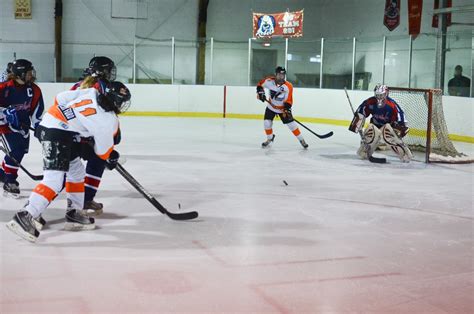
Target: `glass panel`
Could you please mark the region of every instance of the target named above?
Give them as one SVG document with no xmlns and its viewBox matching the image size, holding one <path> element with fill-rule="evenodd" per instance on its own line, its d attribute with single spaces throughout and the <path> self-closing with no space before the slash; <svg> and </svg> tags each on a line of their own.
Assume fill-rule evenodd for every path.
<svg viewBox="0 0 474 314">
<path fill-rule="evenodd" d="M 133 53 L 133 45 L 127 44 L 120 45 L 116 44 L 89 44 L 85 43 L 77 44 L 72 44 L 68 43 L 62 45 L 62 51 L 63 55 L 62 60 L 62 77 L 63 82 L 77 82 L 83 74 L 83 70 L 88 66 L 90 59 L 96 56 L 105 56 L 113 60 L 117 68 L 117 76 L 116 80 L 124 82 L 124 83 L 131 82 L 132 75 Z"/>
<path fill-rule="evenodd" d="M 248 81 L 248 70 L 247 66 L 248 62 L 248 41 L 236 42 L 214 40 L 214 51 L 213 78 L 213 84 L 218 85 L 247 85 Z"/>
<path fill-rule="evenodd" d="M 444 93 L 455 96 L 469 97 L 470 93 L 470 87 L 461 87 L 468 83 L 467 79 L 472 79 L 471 75 L 472 73 L 472 66 L 471 59 L 473 56 L 473 36 L 471 32 L 460 32 L 458 33 L 449 33 L 447 36 L 447 47 L 445 69 L 445 84 Z M 464 78 L 460 79 L 459 77 L 454 80 L 455 67 L 458 65 L 462 66 L 462 75 Z M 454 79 L 452 82 L 455 86 L 460 86 L 449 89 L 448 84 L 451 79 Z M 470 85 L 472 86 L 472 80 Z"/>
<path fill-rule="evenodd" d="M 382 82 L 382 77 L 383 37 L 377 38 L 357 38 L 356 41 L 355 85 L 355 89 L 362 90 L 374 90 L 375 85 Z"/>
<path fill-rule="evenodd" d="M 258 81 L 269 75 L 274 75 L 275 69 L 278 66 L 285 66 L 285 39 L 281 38 L 274 38 L 270 40 L 266 39 L 253 39 L 252 42 L 251 76 L 251 85 L 256 85 Z"/>
<path fill-rule="evenodd" d="M 175 67 L 174 84 L 196 84 L 197 56 L 198 51 L 197 46 L 197 42 L 193 41 L 177 40 L 175 42 Z"/>
<path fill-rule="evenodd" d="M 171 84 L 172 60 L 172 46 L 171 39 L 158 40 L 140 39 L 136 45 L 136 67 L 137 65 L 136 74 L 137 74 L 136 83 L 147 83 L 151 84 L 155 83 L 162 84 Z"/>
<path fill-rule="evenodd" d="M 420 34 L 413 40 L 412 49 L 412 57 L 411 88 L 434 88 L 435 84 L 435 73 L 436 51 L 436 35 Z"/>
<path fill-rule="evenodd" d="M 389 86 L 404 87 L 408 87 L 408 70 L 409 48 L 409 36 L 404 36 L 400 37 L 387 37 L 386 44 L 385 71 L 385 84 Z"/>
<path fill-rule="evenodd" d="M 14 55 L 16 52 L 16 59 L 26 59 L 32 62 L 36 72 L 37 82 L 55 82 L 54 61 L 54 43 L 36 43 L 14 42 L 3 42 L 0 46 L 0 73 L 3 73 L 6 69 L 8 63 L 14 61 Z"/>
<path fill-rule="evenodd" d="M 312 88 L 319 87 L 319 82 L 321 58 L 320 49 L 321 51 L 321 40 L 313 40 L 313 41 L 298 39 L 289 39 L 288 58 L 287 79 L 296 87 L 308 87 Z"/>
<path fill-rule="evenodd" d="M 347 39 L 324 39 L 323 66 L 323 88 L 343 89 L 344 87 L 351 88 L 352 72 L 353 41 L 354 39 L 351 38 Z"/>
</svg>

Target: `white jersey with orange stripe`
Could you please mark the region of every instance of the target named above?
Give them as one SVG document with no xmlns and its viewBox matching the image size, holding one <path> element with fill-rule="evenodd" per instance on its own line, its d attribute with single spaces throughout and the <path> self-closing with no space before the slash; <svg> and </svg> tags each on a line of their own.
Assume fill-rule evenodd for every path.
<svg viewBox="0 0 474 314">
<path fill-rule="evenodd" d="M 282 113 L 284 108 L 284 104 L 287 103 L 291 105 L 293 104 L 293 87 L 291 83 L 287 81 L 280 85 L 276 83 L 274 75 L 261 80 L 258 84 L 258 86 L 262 86 L 270 91 L 270 103 L 267 103 L 267 107 L 271 110 L 276 113 Z"/>
<path fill-rule="evenodd" d="M 53 106 L 47 112 L 44 116 L 40 124 L 45 127 L 65 130 L 77 133 L 82 137 L 93 137 L 95 142 L 94 149 L 96 154 L 101 158 L 105 160 L 108 158 L 114 146 L 114 134 L 118 131 L 119 123 L 117 115 L 111 111 L 107 112 L 97 104 L 98 91 L 93 88 L 61 92 L 57 95 Z"/>
</svg>

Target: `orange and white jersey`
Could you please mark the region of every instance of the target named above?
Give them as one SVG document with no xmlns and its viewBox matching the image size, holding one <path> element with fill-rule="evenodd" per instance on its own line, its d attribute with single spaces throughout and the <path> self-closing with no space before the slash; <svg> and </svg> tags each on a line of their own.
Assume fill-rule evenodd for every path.
<svg viewBox="0 0 474 314">
<path fill-rule="evenodd" d="M 270 94 L 270 103 L 267 103 L 267 107 L 271 110 L 276 113 L 282 113 L 284 107 L 284 103 L 293 104 L 293 86 L 290 82 L 286 81 L 281 85 L 278 85 L 275 81 L 274 75 L 269 77 L 265 78 L 260 81 L 257 86 L 261 86 L 269 90 Z"/>
<path fill-rule="evenodd" d="M 77 133 L 82 137 L 93 137 L 95 142 L 94 147 L 95 153 L 102 159 L 107 160 L 114 147 L 114 134 L 118 131 L 119 123 L 118 118 L 114 112 L 107 112 L 97 104 L 98 91 L 93 88 L 61 92 L 57 95 L 53 106 L 48 110 L 40 124 L 45 127 L 65 130 Z"/>
</svg>

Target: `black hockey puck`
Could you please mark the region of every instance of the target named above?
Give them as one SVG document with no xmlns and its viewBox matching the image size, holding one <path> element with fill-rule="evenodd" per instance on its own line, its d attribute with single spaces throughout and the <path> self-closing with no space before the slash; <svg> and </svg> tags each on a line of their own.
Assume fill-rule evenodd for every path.
<svg viewBox="0 0 474 314">
<path fill-rule="evenodd" d="M 180 210 L 181 206 L 180 203 L 178 203 L 178 207 Z"/>
<path fill-rule="evenodd" d="M 283 182 L 287 187 L 288 185 L 288 184 L 284 179 Z"/>
</svg>

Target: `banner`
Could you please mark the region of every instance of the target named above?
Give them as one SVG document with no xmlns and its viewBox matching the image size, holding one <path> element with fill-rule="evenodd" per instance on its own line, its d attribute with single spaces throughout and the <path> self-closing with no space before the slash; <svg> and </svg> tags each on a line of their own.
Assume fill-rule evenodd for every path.
<svg viewBox="0 0 474 314">
<path fill-rule="evenodd" d="M 253 13 L 253 38 L 259 38 L 284 37 L 303 37 L 303 10 L 300 11 L 268 14 L 264 13 Z"/>
<path fill-rule="evenodd" d="M 441 15 L 433 15 L 432 22 L 432 27 L 437 28 L 438 28 L 438 24 L 439 16 Z M 447 16 L 447 26 L 451 26 L 451 13 L 448 13 Z M 439 7 L 439 0 L 435 0 L 434 3 L 434 9 L 438 9 Z M 448 8 L 452 7 L 452 0 L 448 0 L 447 2 L 447 6 Z"/>
<path fill-rule="evenodd" d="M 15 4 L 14 11 L 15 19 L 30 19 L 32 18 L 31 7 L 31 0 L 15 0 Z"/>
<path fill-rule="evenodd" d="M 387 27 L 389 31 L 393 31 L 396 27 L 397 28 L 400 23 L 400 0 L 386 0 L 385 8 L 384 13 L 384 22 L 383 24 Z"/>
<path fill-rule="evenodd" d="M 413 35 L 414 39 L 420 33 L 422 14 L 422 0 L 408 0 L 408 22 L 409 34 Z"/>
</svg>

